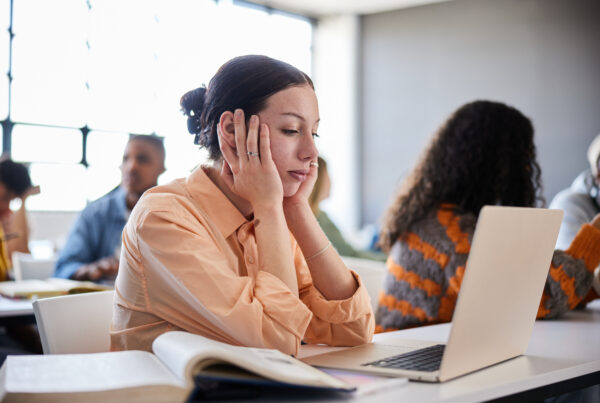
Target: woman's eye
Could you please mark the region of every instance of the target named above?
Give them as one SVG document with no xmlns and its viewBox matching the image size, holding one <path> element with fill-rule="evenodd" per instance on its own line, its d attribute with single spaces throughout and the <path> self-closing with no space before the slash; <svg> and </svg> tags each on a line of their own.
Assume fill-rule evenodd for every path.
<svg viewBox="0 0 600 403">
<path fill-rule="evenodd" d="M 298 134 L 299 132 L 298 130 L 288 129 L 284 129 L 282 130 L 284 134 L 291 135 Z"/>
<path fill-rule="evenodd" d="M 319 138 L 320 137 L 318 133 L 314 132 L 316 133 L 312 133 L 313 138 Z"/>
</svg>

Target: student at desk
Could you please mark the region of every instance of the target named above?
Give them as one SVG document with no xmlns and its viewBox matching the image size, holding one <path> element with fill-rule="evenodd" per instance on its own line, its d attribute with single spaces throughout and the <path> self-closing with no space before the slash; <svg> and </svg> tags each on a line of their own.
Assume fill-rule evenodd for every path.
<svg viewBox="0 0 600 403">
<path fill-rule="evenodd" d="M 150 350 L 152 341 L 165 331 L 181 329 L 234 345 L 274 348 L 289 354 L 297 354 L 301 341 L 346 346 L 369 342 L 373 336 L 374 320 L 367 292 L 358 275 L 347 268 L 321 229 L 310 208 L 308 198 L 316 178 L 318 153 L 315 143 L 320 118 L 313 84 L 308 76 L 291 65 L 263 56 L 250 55 L 233 58 L 220 68 L 207 87 L 190 91 L 181 98 L 181 106 L 188 118 L 188 131 L 195 136 L 195 142 L 208 150 L 212 164 L 198 167 L 187 177 L 147 191 L 134 209 L 123 233 L 123 250 L 115 287 L 115 303 L 111 333 L 111 350 L 137 349 Z"/>
<path fill-rule="evenodd" d="M 39 186 L 32 186 L 31 180 L 26 167 L 7 158 L 1 158 L 0 163 L 0 274 L 0 281 L 8 280 L 8 272 L 11 267 L 11 260 L 12 252 L 18 251 L 28 253 L 29 230 L 27 221 L 26 200 L 30 195 L 38 194 L 40 190 Z M 17 198 L 21 198 L 21 207 L 15 212 L 11 211 L 10 206 L 11 201 Z"/>
<path fill-rule="evenodd" d="M 477 101 L 462 106 L 446 122 L 432 139 L 423 156 L 386 214 L 381 234 L 381 246 L 389 253 L 388 268 L 377 312 L 377 331 L 385 331 L 420 325 L 451 321 L 464 272 L 477 217 L 483 205 L 498 205 L 532 207 L 541 200 L 541 172 L 537 162 L 531 122 L 516 109 L 497 102 Z M 583 224 L 569 247 L 565 251 L 555 250 L 538 313 L 538 318 L 550 318 L 558 316 L 598 296 L 592 289 L 593 271 L 600 261 L 600 215 L 596 215 L 590 223 Z M 510 298 L 510 290 L 506 290 L 506 298 Z"/>
</svg>

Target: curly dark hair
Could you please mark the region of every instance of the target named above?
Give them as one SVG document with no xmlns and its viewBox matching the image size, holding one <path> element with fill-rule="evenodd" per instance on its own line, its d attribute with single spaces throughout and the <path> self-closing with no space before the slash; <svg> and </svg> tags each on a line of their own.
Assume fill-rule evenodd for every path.
<svg viewBox="0 0 600 403">
<path fill-rule="evenodd" d="M 379 243 L 383 250 L 388 251 L 400 235 L 410 230 L 413 225 L 443 203 L 455 204 L 460 211 L 478 216 L 480 209 L 485 205 L 499 205 L 532 207 L 545 202 L 542 196 L 541 170 L 536 160 L 536 148 L 533 140 L 534 130 L 530 120 L 516 109 L 501 103 L 488 101 L 475 101 L 464 105 L 455 111 L 432 138 L 412 173 L 403 184 L 397 196 L 385 213 Z"/>
</svg>

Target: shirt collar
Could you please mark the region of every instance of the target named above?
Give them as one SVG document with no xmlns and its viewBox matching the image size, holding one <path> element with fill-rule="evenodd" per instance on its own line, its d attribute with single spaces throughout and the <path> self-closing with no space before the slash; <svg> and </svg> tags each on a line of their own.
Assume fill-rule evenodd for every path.
<svg viewBox="0 0 600 403">
<path fill-rule="evenodd" d="M 227 238 L 243 224 L 247 222 L 245 218 L 241 213 L 218 187 L 212 181 L 203 170 L 203 167 L 197 167 L 186 179 L 186 186 L 191 197 L 196 204 L 206 213 L 219 229 L 223 236 Z"/>
</svg>

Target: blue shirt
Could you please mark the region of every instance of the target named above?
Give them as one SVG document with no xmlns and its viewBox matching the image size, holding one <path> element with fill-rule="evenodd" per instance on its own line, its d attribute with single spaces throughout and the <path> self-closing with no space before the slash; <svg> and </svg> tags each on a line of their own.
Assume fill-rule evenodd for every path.
<svg viewBox="0 0 600 403">
<path fill-rule="evenodd" d="M 65 245 L 60 254 L 56 264 L 54 277 L 70 278 L 81 266 L 112 255 L 120 248 L 122 232 L 127 220 L 126 194 L 122 188 L 118 187 L 99 199 L 87 205 L 79 216 L 70 232 Z"/>
</svg>

